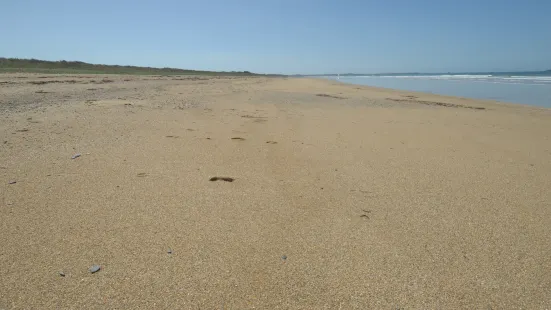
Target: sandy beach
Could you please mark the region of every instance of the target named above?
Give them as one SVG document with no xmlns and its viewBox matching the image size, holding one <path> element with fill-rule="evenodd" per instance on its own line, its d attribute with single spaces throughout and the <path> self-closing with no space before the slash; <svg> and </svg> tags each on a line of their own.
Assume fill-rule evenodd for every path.
<svg viewBox="0 0 551 310">
<path fill-rule="evenodd" d="M 0 74 L 0 309 L 496 309 L 551 309 L 551 109 L 342 84 L 334 81 L 297 78 Z M 97 273 L 88 272 L 92 265 L 102 267 Z"/>
</svg>

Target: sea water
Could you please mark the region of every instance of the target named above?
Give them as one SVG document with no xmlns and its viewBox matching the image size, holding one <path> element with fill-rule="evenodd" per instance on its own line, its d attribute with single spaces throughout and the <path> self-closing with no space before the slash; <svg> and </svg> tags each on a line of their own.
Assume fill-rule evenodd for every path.
<svg viewBox="0 0 551 310">
<path fill-rule="evenodd" d="M 515 72 L 517 73 L 485 74 L 401 74 L 379 75 L 344 76 L 338 78 L 340 82 L 388 88 L 412 91 L 417 91 L 437 94 L 470 98 L 495 100 L 503 102 L 525 104 L 551 108 L 551 72 L 531 73 Z M 327 76 L 324 78 L 337 79 L 337 76 Z"/>
</svg>

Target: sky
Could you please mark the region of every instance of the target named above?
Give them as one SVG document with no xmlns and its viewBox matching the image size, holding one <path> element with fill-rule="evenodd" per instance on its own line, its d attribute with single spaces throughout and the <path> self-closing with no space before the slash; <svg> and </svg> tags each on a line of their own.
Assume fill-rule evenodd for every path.
<svg viewBox="0 0 551 310">
<path fill-rule="evenodd" d="M 168 67 L 203 70 L 240 71 L 292 74 L 356 73 L 514 71 L 551 69 L 551 0 L 282 0 L 158 0 L 154 1 L 128 0 L 0 0 L 0 57 L 34 58 L 48 60 L 78 60 L 92 63 Z"/>
</svg>

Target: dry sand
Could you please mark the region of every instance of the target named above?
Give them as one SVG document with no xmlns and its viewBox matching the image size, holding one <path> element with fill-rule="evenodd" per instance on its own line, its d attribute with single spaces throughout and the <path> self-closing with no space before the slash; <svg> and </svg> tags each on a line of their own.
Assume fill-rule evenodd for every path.
<svg viewBox="0 0 551 310">
<path fill-rule="evenodd" d="M 322 80 L 274 78 L 217 78 L 108 76 L 44 76 L 28 75 L 0 75 L 0 309 L 72 308 L 271 309 L 547 309 L 551 307 L 551 110 L 342 84 Z M 234 178 L 233 182 L 208 180 L 215 176 Z M 87 269 L 95 263 L 103 268 L 92 275 Z"/>
</svg>

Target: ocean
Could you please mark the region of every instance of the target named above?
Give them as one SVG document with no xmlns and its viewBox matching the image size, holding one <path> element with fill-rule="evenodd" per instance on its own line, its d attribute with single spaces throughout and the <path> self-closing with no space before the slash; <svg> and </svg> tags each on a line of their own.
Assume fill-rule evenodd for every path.
<svg viewBox="0 0 551 310">
<path fill-rule="evenodd" d="M 407 74 L 345 75 L 338 78 L 340 82 L 388 88 L 413 91 L 417 91 L 437 94 L 478 99 L 486 99 L 551 108 L 551 71 L 543 72 L 523 72 L 483 73 Z M 337 76 L 324 76 L 324 78 L 337 79 Z"/>
</svg>

